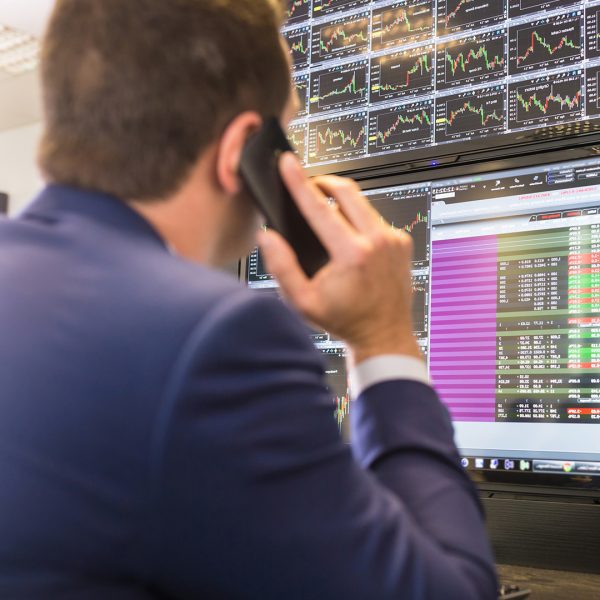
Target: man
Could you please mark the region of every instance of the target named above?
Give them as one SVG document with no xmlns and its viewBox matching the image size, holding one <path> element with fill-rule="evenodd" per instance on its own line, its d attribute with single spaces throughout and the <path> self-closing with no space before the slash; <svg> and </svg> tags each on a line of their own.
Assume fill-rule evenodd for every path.
<svg viewBox="0 0 600 600">
<path fill-rule="evenodd" d="M 254 294 L 213 269 L 251 250 L 260 221 L 238 178 L 239 157 L 247 139 L 267 115 L 279 115 L 283 125 L 293 112 L 288 66 L 278 33 L 280 11 L 267 0 L 58 0 L 44 43 L 42 69 L 46 125 L 39 161 L 49 185 L 18 219 L 0 224 L 0 383 L 0 598 L 149 598 L 484 599 L 495 597 L 495 576 L 476 493 L 460 467 L 448 417 L 428 383 L 410 323 L 410 239 L 383 226 L 354 183 L 333 177 L 308 181 L 292 155 L 283 157 L 281 171 L 299 206 L 331 254 L 331 262 L 310 281 L 304 276 L 290 247 L 274 233 L 261 233 L 260 240 L 267 262 L 289 300 L 308 320 L 346 339 L 351 353 L 354 394 L 352 452 L 339 439 L 319 357 L 298 315 L 278 300 Z"/>
</svg>

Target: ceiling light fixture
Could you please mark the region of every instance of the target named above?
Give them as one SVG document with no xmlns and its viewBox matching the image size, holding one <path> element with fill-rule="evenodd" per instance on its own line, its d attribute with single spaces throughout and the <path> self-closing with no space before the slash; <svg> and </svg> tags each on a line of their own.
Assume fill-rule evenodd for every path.
<svg viewBox="0 0 600 600">
<path fill-rule="evenodd" d="M 37 39 L 25 33 L 0 25 L 0 70 L 4 71 L 12 75 L 17 75 L 31 71 L 37 68 L 39 60 L 39 43 Z"/>
</svg>

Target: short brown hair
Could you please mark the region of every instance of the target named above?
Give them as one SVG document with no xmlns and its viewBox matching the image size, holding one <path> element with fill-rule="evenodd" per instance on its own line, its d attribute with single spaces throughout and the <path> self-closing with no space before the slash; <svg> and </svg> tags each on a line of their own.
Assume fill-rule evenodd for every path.
<svg viewBox="0 0 600 600">
<path fill-rule="evenodd" d="M 289 67 L 279 34 L 282 12 L 273 0 L 58 0 L 43 43 L 41 70 L 46 124 L 39 155 L 40 167 L 50 181 L 98 190 L 125 199 L 149 200 L 166 197 L 177 190 L 202 152 L 219 135 L 234 116 L 245 110 L 255 110 L 264 116 L 280 116 L 290 93 Z"/>
</svg>

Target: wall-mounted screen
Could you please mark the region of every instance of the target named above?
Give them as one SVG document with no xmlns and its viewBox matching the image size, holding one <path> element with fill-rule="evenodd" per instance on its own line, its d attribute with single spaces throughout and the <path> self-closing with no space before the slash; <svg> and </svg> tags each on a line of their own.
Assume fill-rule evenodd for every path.
<svg viewBox="0 0 600 600">
<path fill-rule="evenodd" d="M 542 131 L 561 137 L 600 129 L 600 3 L 547 0 L 374 0 L 289 0 L 284 30 L 294 65 L 294 77 L 302 108 L 292 126 L 292 138 L 305 165 L 323 170 L 339 171 L 381 162 L 406 162 L 412 157 L 427 155 L 431 160 L 471 146 L 489 148 L 536 139 Z M 579 123 L 575 130 L 563 129 L 566 123 Z"/>
</svg>

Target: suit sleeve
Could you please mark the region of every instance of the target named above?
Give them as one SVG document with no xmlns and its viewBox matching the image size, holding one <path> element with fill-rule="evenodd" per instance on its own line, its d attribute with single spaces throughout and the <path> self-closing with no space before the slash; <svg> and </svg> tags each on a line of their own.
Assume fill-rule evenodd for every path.
<svg viewBox="0 0 600 600">
<path fill-rule="evenodd" d="M 164 593 L 177 597 L 376 600 L 393 599 L 430 600 L 483 600 L 495 598 L 496 584 L 493 563 L 475 490 L 461 469 L 448 416 L 431 387 L 404 381 L 385 382 L 366 390 L 353 406 L 353 451 L 341 441 L 333 416 L 333 403 L 324 383 L 323 366 L 299 318 L 277 300 L 243 294 L 216 308 L 191 336 L 171 379 L 156 437 L 153 470 L 154 491 L 149 529 L 152 557 L 149 578 Z"/>
</svg>

